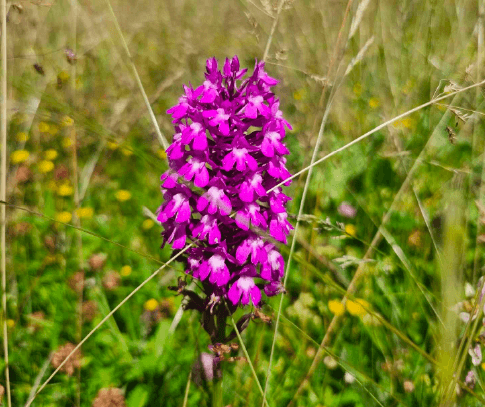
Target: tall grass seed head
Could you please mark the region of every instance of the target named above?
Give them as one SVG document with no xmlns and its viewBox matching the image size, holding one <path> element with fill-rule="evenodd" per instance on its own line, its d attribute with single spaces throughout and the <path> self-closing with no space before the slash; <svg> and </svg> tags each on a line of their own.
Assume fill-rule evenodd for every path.
<svg viewBox="0 0 485 407">
<path fill-rule="evenodd" d="M 264 62 L 256 62 L 253 73 L 244 80 L 247 70 L 240 68 L 238 57 L 230 59 L 226 59 L 221 71 L 215 58 L 207 59 L 205 81 L 198 87 L 184 86 L 185 94 L 179 99 L 179 103 L 166 111 L 172 115 L 175 132 L 172 143 L 166 151 L 170 169 L 160 177 L 165 201 L 158 211 L 158 219 L 163 227 L 164 244 L 171 243 L 174 249 L 184 248 L 188 236 L 195 242 L 195 246 L 186 251 L 187 273 L 202 281 L 208 298 L 227 297 L 234 305 L 260 305 L 262 289 L 268 297 L 283 292 L 284 260 L 273 240 L 285 243 L 292 227 L 288 221 L 285 205 L 290 199 L 279 187 L 268 193 L 270 189 L 289 177 L 285 156 L 290 153 L 284 142 L 286 129 L 292 129 L 279 108 L 279 100 L 270 90 L 279 82 L 264 71 Z"/>
</svg>

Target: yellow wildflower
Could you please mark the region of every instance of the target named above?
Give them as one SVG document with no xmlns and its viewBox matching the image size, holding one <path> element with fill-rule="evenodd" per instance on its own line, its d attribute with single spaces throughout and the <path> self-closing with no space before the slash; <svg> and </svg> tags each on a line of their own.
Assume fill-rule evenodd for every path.
<svg viewBox="0 0 485 407">
<path fill-rule="evenodd" d="M 330 300 L 328 303 L 329 310 L 335 315 L 337 316 L 341 316 L 344 314 L 345 310 L 345 308 L 341 301 L 335 300 Z"/>
<path fill-rule="evenodd" d="M 152 299 L 147 300 L 144 305 L 144 309 L 147 311 L 155 311 L 158 306 L 158 302 L 157 300 L 152 298 Z"/>
<path fill-rule="evenodd" d="M 64 82 L 68 80 L 69 79 L 69 75 L 66 71 L 62 71 L 58 74 L 58 78 L 62 81 Z"/>
<path fill-rule="evenodd" d="M 93 215 L 94 211 L 92 207 L 83 207 L 75 210 L 75 213 L 78 218 L 81 219 L 86 218 L 84 219 L 91 218 Z"/>
<path fill-rule="evenodd" d="M 160 148 L 157 152 L 158 157 L 162 159 L 166 159 L 167 158 L 167 154 L 166 154 L 165 150 L 161 149 Z"/>
<path fill-rule="evenodd" d="M 293 93 L 293 96 L 295 100 L 299 100 L 303 99 L 304 96 L 306 96 L 306 90 L 303 88 L 298 90 Z"/>
<path fill-rule="evenodd" d="M 74 120 L 70 117 L 66 115 L 61 120 L 60 124 L 64 127 L 69 127 L 73 126 L 74 122 Z"/>
<path fill-rule="evenodd" d="M 392 125 L 396 128 L 401 129 L 405 128 L 410 129 L 413 127 L 414 127 L 414 121 L 412 118 L 408 117 L 407 117 L 393 123 Z"/>
<path fill-rule="evenodd" d="M 125 190 L 120 190 L 116 192 L 115 196 L 118 201 L 123 202 L 128 200 L 131 198 L 131 194 L 129 191 Z"/>
<path fill-rule="evenodd" d="M 482 369 L 485 370 L 485 362 L 481 364 Z"/>
<path fill-rule="evenodd" d="M 144 230 L 148 230 L 152 228 L 154 224 L 154 221 L 151 219 L 147 219 L 142 223 L 142 227 Z"/>
<path fill-rule="evenodd" d="M 72 218 L 72 214 L 70 212 L 65 211 L 63 212 L 57 213 L 55 217 L 56 221 L 64 223 L 68 223 L 70 222 Z"/>
<path fill-rule="evenodd" d="M 369 303 L 366 301 L 362 299 L 356 299 L 355 301 L 349 300 L 346 303 L 346 307 L 348 312 L 352 315 L 361 317 L 367 314 L 366 308 L 369 308 Z"/>
<path fill-rule="evenodd" d="M 28 134 L 24 132 L 20 132 L 16 134 L 16 140 L 19 142 L 26 142 L 29 138 Z"/>
<path fill-rule="evenodd" d="M 52 161 L 44 160 L 42 161 L 40 161 L 38 165 L 39 172 L 44 173 L 46 173 L 51 171 L 54 169 L 54 165 Z"/>
<path fill-rule="evenodd" d="M 57 158 L 58 154 L 58 152 L 57 151 L 53 149 L 50 149 L 44 152 L 44 156 L 45 160 L 53 161 L 53 160 Z"/>
<path fill-rule="evenodd" d="M 15 325 L 15 321 L 12 319 L 7 319 L 7 327 L 9 328 L 13 328 Z"/>
<path fill-rule="evenodd" d="M 412 128 L 414 123 L 413 119 L 409 117 L 406 117 L 401 120 L 402 125 L 406 128 Z"/>
<path fill-rule="evenodd" d="M 116 150 L 119 146 L 119 144 L 117 142 L 109 141 L 107 144 L 108 149 L 112 150 Z"/>
<path fill-rule="evenodd" d="M 377 108 L 380 104 L 380 103 L 379 99 L 374 97 L 369 100 L 369 106 L 373 109 Z"/>
<path fill-rule="evenodd" d="M 62 146 L 67 149 L 68 147 L 69 149 L 72 145 L 72 139 L 69 137 L 64 137 L 62 141 Z"/>
<path fill-rule="evenodd" d="M 129 156 L 133 155 L 133 151 L 131 149 L 127 148 L 122 148 L 122 150 L 121 150 L 123 154 L 123 155 L 128 156 Z"/>
<path fill-rule="evenodd" d="M 50 127 L 48 123 L 44 122 L 40 122 L 38 125 L 38 130 L 42 133 L 50 132 L 49 131 Z"/>
<path fill-rule="evenodd" d="M 11 163 L 15 165 L 25 161 L 29 158 L 30 154 L 28 151 L 24 150 L 17 150 L 13 152 L 12 153 L 10 157 Z"/>
<path fill-rule="evenodd" d="M 57 190 L 57 194 L 60 196 L 68 196 L 73 194 L 73 188 L 71 185 L 67 184 L 63 184 L 59 186 Z"/>
<path fill-rule="evenodd" d="M 120 275 L 124 277 L 125 277 L 129 276 L 132 272 L 132 270 L 131 266 L 127 265 L 124 265 L 120 270 Z"/>
<path fill-rule="evenodd" d="M 356 227 L 352 224 L 347 224 L 345 227 L 345 232 L 349 235 L 353 237 L 356 237 Z"/>
</svg>

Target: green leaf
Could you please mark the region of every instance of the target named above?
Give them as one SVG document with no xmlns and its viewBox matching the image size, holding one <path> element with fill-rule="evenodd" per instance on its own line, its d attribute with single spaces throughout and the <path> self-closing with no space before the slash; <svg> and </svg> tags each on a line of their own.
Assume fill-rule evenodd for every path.
<svg viewBox="0 0 485 407">
<path fill-rule="evenodd" d="M 144 407 L 146 404 L 148 400 L 149 396 L 149 392 L 147 386 L 143 385 L 139 385 L 135 387 L 135 388 L 129 395 L 127 401 L 127 403 L 128 407 Z"/>
</svg>

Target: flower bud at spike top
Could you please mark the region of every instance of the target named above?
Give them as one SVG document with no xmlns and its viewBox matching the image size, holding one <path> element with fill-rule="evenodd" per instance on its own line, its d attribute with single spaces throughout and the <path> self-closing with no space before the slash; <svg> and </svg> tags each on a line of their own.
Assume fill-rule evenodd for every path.
<svg viewBox="0 0 485 407">
<path fill-rule="evenodd" d="M 293 228 L 288 221 L 285 206 L 290 199 L 280 188 L 266 192 L 291 175 L 285 166 L 288 149 L 284 143 L 286 129 L 292 129 L 279 110 L 279 100 L 270 89 L 279 82 L 264 71 L 264 62 L 256 61 L 254 72 L 245 78 L 248 69 L 240 69 L 238 56 L 226 60 L 221 71 L 215 58 L 207 59 L 205 81 L 198 87 L 184 86 L 185 94 L 179 98 L 179 103 L 166 112 L 172 115 L 175 134 L 167 151 L 169 170 L 161 176 L 164 202 L 158 211 L 158 219 L 163 227 L 163 245 L 170 243 L 174 249 L 182 249 L 191 239 L 196 245 L 185 252 L 186 272 L 201 281 L 207 298 L 227 298 L 235 307 L 239 304 L 259 306 L 263 291 L 269 297 L 283 292 L 284 261 L 276 246 L 276 241 L 286 244 L 288 235 Z"/>
</svg>

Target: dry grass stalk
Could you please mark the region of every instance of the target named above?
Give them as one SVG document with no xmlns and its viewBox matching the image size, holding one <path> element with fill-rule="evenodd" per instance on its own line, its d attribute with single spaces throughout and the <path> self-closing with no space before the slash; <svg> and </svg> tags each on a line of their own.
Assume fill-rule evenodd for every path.
<svg viewBox="0 0 485 407">
<path fill-rule="evenodd" d="M 1 95 L 3 95 L 1 99 L 1 127 L 0 131 L 1 135 L 1 178 L 0 199 L 6 202 L 7 166 L 7 9 L 6 0 L 1 0 L 1 11 L 2 15 L 1 28 L 1 57 L 2 61 L 1 68 Z M 9 368 L 8 338 L 7 321 L 7 296 L 6 273 L 6 206 L 2 204 L 0 209 L 1 237 L 1 262 L 0 266 L 1 270 L 2 301 L 3 317 L 3 347 L 5 363 L 6 388 L 7 396 L 7 405 L 11 407 L 10 377 Z"/>
<path fill-rule="evenodd" d="M 348 39 L 350 40 L 355 34 L 362 20 L 364 13 L 368 6 L 370 2 L 370 0 L 362 0 L 359 4 L 357 8 L 356 12 L 352 20 Z"/>
</svg>

